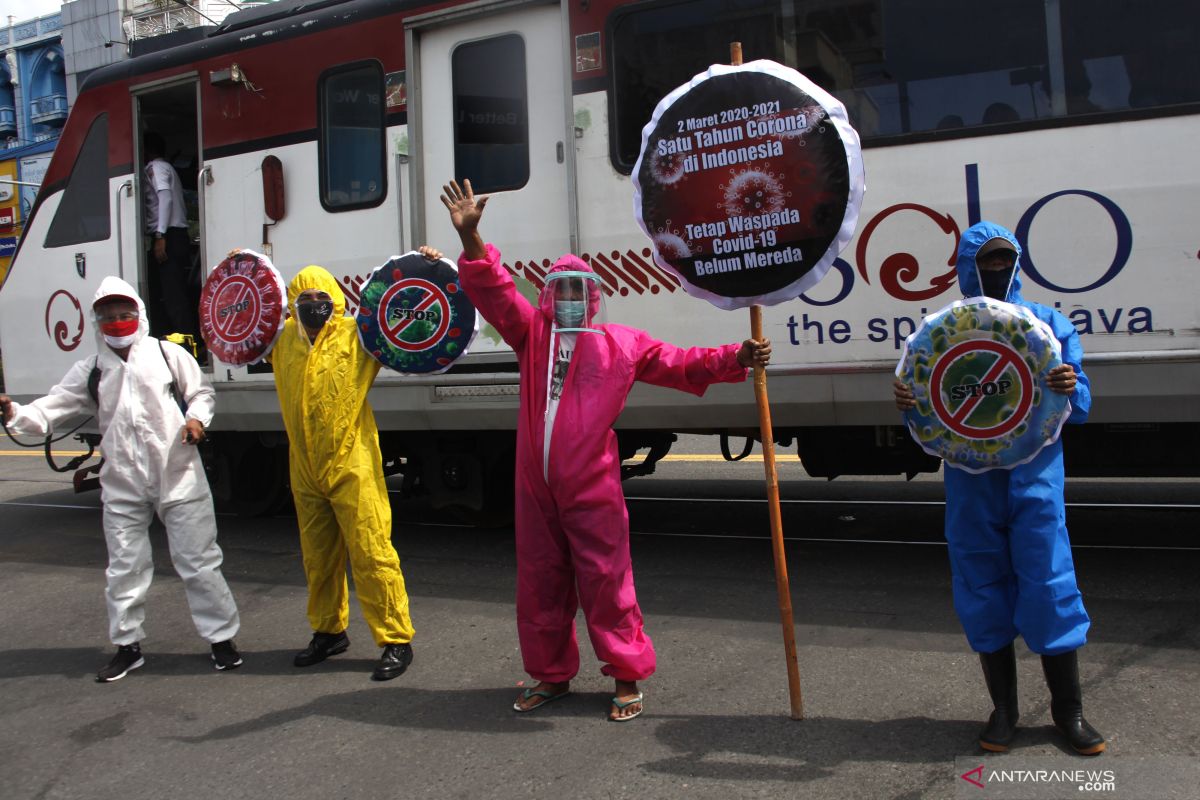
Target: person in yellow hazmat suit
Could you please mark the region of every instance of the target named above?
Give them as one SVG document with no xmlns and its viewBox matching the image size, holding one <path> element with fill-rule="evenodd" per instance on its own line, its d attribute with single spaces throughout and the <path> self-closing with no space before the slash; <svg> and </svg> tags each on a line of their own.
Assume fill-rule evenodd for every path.
<svg viewBox="0 0 1200 800">
<path fill-rule="evenodd" d="M 383 654 L 371 678 L 385 681 L 401 675 L 411 663 L 413 630 L 399 558 L 391 542 L 392 518 L 383 472 L 376 423 L 366 396 L 380 369 L 380 364 L 361 348 L 354 319 L 345 315 L 346 299 L 334 277 L 321 266 L 307 266 L 288 285 L 288 299 L 292 314 L 269 356 L 289 442 L 290 479 L 299 525 L 301 546 L 309 593 L 307 614 L 314 633 L 309 646 L 294 657 L 296 667 L 309 667 L 349 648 L 347 557 L 352 571 L 363 614 Z"/>
</svg>

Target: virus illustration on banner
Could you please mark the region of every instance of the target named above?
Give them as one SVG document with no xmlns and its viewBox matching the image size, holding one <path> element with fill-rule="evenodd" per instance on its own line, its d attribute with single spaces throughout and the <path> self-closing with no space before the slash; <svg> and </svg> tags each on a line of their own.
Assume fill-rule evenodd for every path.
<svg viewBox="0 0 1200 800">
<path fill-rule="evenodd" d="M 823 124 L 827 118 L 827 113 L 820 105 L 815 103 L 805 106 L 796 116 L 802 115 L 804 119 L 804 126 L 781 128 L 776 135 L 785 140 L 794 140 L 799 139 L 802 147 L 805 143 L 803 139 L 815 131 L 819 134 L 826 132 Z"/>
<path fill-rule="evenodd" d="M 267 257 L 249 250 L 240 250 L 231 253 L 212 271 L 201 292 L 199 307 L 201 334 L 210 351 L 222 362 L 233 365 L 255 364 L 272 348 L 283 327 L 286 290 L 281 277 Z"/>
<path fill-rule="evenodd" d="M 661 185 L 670 185 L 676 183 L 684 177 L 685 160 L 686 154 L 682 153 L 655 153 L 652 157 L 650 169 L 655 180 Z"/>
<path fill-rule="evenodd" d="M 758 170 L 746 169 L 739 172 L 731 171 L 732 177 L 728 184 L 724 185 L 722 208 L 730 216 L 758 215 L 780 211 L 784 206 L 784 200 L 792 194 L 784 191 L 778 175 Z"/>
<path fill-rule="evenodd" d="M 416 252 L 394 257 L 376 269 L 361 288 L 360 303 L 355 317 L 362 347 L 385 366 L 402 374 L 434 374 L 443 372 L 466 352 L 477 331 L 477 318 L 474 308 L 461 290 L 456 269 L 446 259 L 430 262 Z"/>
<path fill-rule="evenodd" d="M 659 253 L 664 257 L 670 259 L 683 259 L 691 257 L 694 253 L 692 243 L 684 237 L 682 231 L 672 227 L 672 221 L 668 218 L 662 228 L 655 229 L 651 237 Z"/>
<path fill-rule="evenodd" d="M 907 426 L 917 443 L 926 451 L 970 472 L 1011 467 L 1030 460 L 1049 442 L 1056 440 L 1070 408 L 1064 396 L 1048 395 L 1041 389 L 1048 371 L 1062 363 L 1059 345 L 1048 326 L 1023 307 L 976 298 L 957 302 L 924 319 L 920 328 L 906 340 L 897 375 L 913 386 L 917 407 L 904 413 Z"/>
</svg>

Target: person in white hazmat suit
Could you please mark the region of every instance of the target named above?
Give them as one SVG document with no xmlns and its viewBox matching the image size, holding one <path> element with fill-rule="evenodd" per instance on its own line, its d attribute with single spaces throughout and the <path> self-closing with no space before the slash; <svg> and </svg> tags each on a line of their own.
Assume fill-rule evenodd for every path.
<svg viewBox="0 0 1200 800">
<path fill-rule="evenodd" d="M 181 577 L 197 632 L 211 644 L 213 664 L 218 671 L 234 668 L 243 663 L 232 639 L 239 630 L 239 617 L 232 594 L 220 570 L 223 555 L 216 541 L 216 524 L 211 494 L 196 445 L 203 438 L 214 413 L 214 393 L 193 357 L 181 347 L 149 336 L 145 305 L 132 286 L 116 277 L 103 278 L 92 307 L 99 355 L 78 361 L 47 395 L 24 406 L 0 394 L 0 411 L 11 433 L 45 437 L 67 419 L 95 414 L 102 437 L 101 448 L 105 458 L 99 477 L 102 491 L 103 524 L 109 557 L 106 596 L 111 640 L 119 648 L 110 663 L 97 672 L 97 682 L 112 682 L 144 664 L 139 642 L 143 639 L 144 602 L 154 573 L 148 529 L 156 512 L 166 527 L 172 562 Z"/>
</svg>

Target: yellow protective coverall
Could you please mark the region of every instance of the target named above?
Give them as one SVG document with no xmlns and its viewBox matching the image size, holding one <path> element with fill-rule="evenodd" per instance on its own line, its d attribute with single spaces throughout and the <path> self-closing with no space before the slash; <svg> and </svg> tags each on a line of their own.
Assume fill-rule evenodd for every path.
<svg viewBox="0 0 1200 800">
<path fill-rule="evenodd" d="M 353 317 L 345 317 L 346 299 L 333 275 L 320 266 L 307 266 L 288 285 L 288 300 L 293 312 L 269 357 L 289 441 L 290 480 L 298 519 L 304 566 L 309 590 L 308 618 L 315 633 L 339 633 L 348 626 L 348 590 L 345 566 L 348 555 L 361 608 L 378 646 L 410 642 L 413 636 L 408 599 L 398 556 L 391 542 L 392 518 L 383 472 L 376 423 L 366 396 L 381 366 L 361 347 Z M 293 313 L 298 294 L 310 289 L 327 292 L 334 301 L 333 314 L 312 343 Z"/>
</svg>

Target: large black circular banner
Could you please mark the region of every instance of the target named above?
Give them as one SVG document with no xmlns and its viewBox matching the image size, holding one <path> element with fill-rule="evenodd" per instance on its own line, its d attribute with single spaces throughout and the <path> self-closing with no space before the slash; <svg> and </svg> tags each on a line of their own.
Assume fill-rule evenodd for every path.
<svg viewBox="0 0 1200 800">
<path fill-rule="evenodd" d="M 859 138 L 847 118 L 844 106 L 801 74 L 776 62 L 762 60 L 735 67 L 715 65 L 663 98 L 643 131 L 641 152 L 634 170 L 636 220 L 653 243 L 655 262 L 679 277 L 686 291 L 726 310 L 789 301 L 817 283 L 853 236 L 865 186 Z"/>
<path fill-rule="evenodd" d="M 393 258 L 375 270 L 363 287 L 356 319 L 360 340 L 364 348 L 386 367 L 405 375 L 425 375 L 445 372 L 466 353 L 478 330 L 478 319 L 475 309 L 461 287 L 456 267 L 448 260 L 429 261 L 416 251 Z"/>
</svg>

